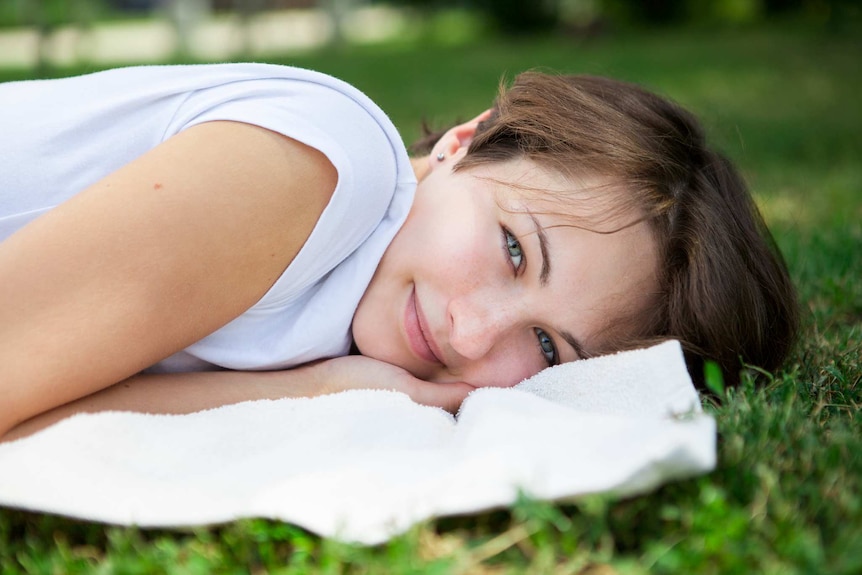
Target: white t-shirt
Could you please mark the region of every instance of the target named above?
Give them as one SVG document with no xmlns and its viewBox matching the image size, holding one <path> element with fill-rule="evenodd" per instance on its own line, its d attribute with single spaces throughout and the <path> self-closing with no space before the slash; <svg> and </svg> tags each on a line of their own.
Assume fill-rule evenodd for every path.
<svg viewBox="0 0 862 575">
<path fill-rule="evenodd" d="M 416 182 L 402 139 L 384 113 L 360 91 L 334 78 L 306 70 L 263 64 L 219 64 L 215 65 L 132 67 L 65 79 L 0 84 L 0 240 L 108 174 L 190 126 L 214 120 L 231 120 L 257 125 L 300 141 L 323 152 L 339 173 L 335 192 L 304 246 L 272 288 L 253 307 L 222 328 L 150 369 L 157 372 L 211 369 L 219 366 L 234 369 L 276 369 L 348 353 L 353 313 L 383 253 L 408 214 Z M 290 214 L 285 214 L 284 225 L 291 225 Z"/>
</svg>

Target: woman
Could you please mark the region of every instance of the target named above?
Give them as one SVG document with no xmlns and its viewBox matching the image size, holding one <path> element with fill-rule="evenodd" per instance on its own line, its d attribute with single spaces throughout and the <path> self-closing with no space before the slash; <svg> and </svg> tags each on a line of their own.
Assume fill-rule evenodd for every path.
<svg viewBox="0 0 862 575">
<path fill-rule="evenodd" d="M 0 85 L 4 132 L 0 171 L 0 361 L 0 435 L 17 438 L 78 410 L 121 409 L 181 413 L 254 398 L 311 396 L 352 388 L 402 389 L 417 401 L 454 410 L 475 386 L 511 386 L 546 366 L 674 337 L 685 342 L 696 378 L 702 358 L 716 359 L 733 380 L 741 360 L 770 369 L 779 366 L 795 335 L 793 287 L 741 179 L 725 160 L 705 147 L 699 126 L 684 110 L 636 87 L 606 79 L 525 74 L 484 113 L 434 139 L 425 157 L 409 159 L 389 119 L 361 93 L 337 80 L 312 72 L 268 65 L 230 65 L 130 68 L 76 78 Z"/>
</svg>

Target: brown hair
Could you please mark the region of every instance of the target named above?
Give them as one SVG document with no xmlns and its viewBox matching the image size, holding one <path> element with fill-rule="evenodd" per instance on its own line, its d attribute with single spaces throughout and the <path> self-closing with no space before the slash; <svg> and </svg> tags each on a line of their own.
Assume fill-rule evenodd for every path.
<svg viewBox="0 0 862 575">
<path fill-rule="evenodd" d="M 591 174 L 611 180 L 613 189 L 621 190 L 650 224 L 659 249 L 659 290 L 654 305 L 636 318 L 635 336 L 613 342 L 614 349 L 632 348 L 671 338 L 681 340 L 692 378 L 701 385 L 704 359 L 718 362 L 729 385 L 737 383 L 742 362 L 773 371 L 780 366 L 794 343 L 799 323 L 796 296 L 784 262 L 741 176 L 726 158 L 707 147 L 700 123 L 684 109 L 635 85 L 606 78 L 583 76 L 558 76 L 528 71 L 518 76 L 510 88 L 501 87 L 490 117 L 481 123 L 458 169 L 523 157 L 568 176 Z M 417 148 L 433 143 L 430 135 Z"/>
</svg>

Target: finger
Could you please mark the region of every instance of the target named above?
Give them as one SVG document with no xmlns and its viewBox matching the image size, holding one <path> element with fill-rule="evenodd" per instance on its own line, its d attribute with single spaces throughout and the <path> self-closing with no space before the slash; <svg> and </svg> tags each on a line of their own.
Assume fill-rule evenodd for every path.
<svg viewBox="0 0 862 575">
<path fill-rule="evenodd" d="M 442 383 L 432 383 L 417 379 L 411 387 L 408 393 L 413 400 L 421 404 L 443 408 L 451 413 L 455 413 L 469 393 L 475 389 L 473 386 L 462 382 Z"/>
</svg>

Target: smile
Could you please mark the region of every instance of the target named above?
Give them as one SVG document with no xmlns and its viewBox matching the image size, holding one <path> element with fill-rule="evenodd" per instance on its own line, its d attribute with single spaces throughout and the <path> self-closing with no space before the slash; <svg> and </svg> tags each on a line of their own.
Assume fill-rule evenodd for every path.
<svg viewBox="0 0 862 575">
<path fill-rule="evenodd" d="M 433 340 L 428 335 L 430 332 L 420 307 L 416 299 L 415 285 L 404 312 L 404 327 L 408 344 L 412 352 L 418 357 L 426 361 L 433 363 L 442 364 L 438 353 L 435 353 L 435 346 Z"/>
</svg>

